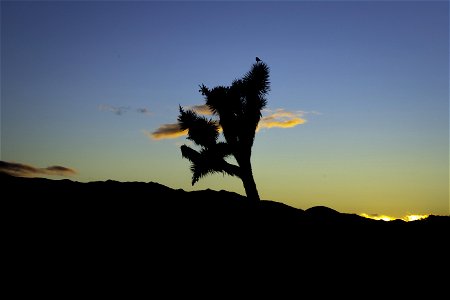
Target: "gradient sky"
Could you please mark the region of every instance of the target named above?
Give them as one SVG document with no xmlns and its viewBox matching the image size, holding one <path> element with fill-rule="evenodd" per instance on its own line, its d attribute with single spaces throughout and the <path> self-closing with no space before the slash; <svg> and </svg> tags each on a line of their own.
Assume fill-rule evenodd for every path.
<svg viewBox="0 0 450 300">
<path fill-rule="evenodd" d="M 77 174 L 68 178 L 82 182 L 104 180 L 158 182 L 175 189 L 193 190 L 210 189 L 234 191 L 246 195 L 239 178 L 217 175 L 207 176 L 192 187 L 188 160 L 182 159 L 179 146 L 186 142 L 186 137 L 155 139 L 150 135 L 163 125 L 176 123 L 178 105 L 191 106 L 205 104 L 198 87 L 203 83 L 209 87 L 228 84 L 248 71 L 258 55 L 270 68 L 271 89 L 264 117 L 282 115 L 280 121 L 303 120 L 290 128 L 262 128 L 256 135 L 252 158 L 254 175 L 261 198 L 282 202 L 303 209 L 321 204 L 346 213 L 382 214 L 399 217 L 409 214 L 449 215 L 449 1 L 411 1 L 227 2 L 84 1 L 22 2 L 1 1 L 1 160 L 29 165 L 38 168 L 61 166 L 76 170 Z"/>
</svg>

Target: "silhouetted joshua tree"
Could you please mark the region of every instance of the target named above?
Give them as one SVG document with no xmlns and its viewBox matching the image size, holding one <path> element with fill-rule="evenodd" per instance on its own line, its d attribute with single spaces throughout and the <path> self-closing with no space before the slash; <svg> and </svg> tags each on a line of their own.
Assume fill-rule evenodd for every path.
<svg viewBox="0 0 450 300">
<path fill-rule="evenodd" d="M 180 105 L 180 113 L 178 117 L 178 123 L 181 130 L 188 130 L 188 138 L 201 148 L 199 152 L 185 145 L 181 146 L 182 157 L 186 158 L 191 161 L 192 181 L 192 186 L 202 177 L 209 174 L 218 172 L 239 177 L 242 181 L 248 199 L 256 201 L 260 199 L 253 176 L 251 162 L 251 152 L 257 127 L 261 117 L 261 111 L 267 105 L 266 95 L 270 89 L 269 74 L 269 68 L 263 61 L 257 61 L 241 79 L 234 80 L 230 86 L 217 86 L 211 89 L 202 84 L 199 91 L 204 97 L 207 105 L 213 114 L 218 117 L 218 121 L 198 115 L 194 110 L 184 110 Z M 225 158 L 233 155 L 238 165 L 230 164 Z M 225 141 L 218 141 L 221 127 Z"/>
</svg>

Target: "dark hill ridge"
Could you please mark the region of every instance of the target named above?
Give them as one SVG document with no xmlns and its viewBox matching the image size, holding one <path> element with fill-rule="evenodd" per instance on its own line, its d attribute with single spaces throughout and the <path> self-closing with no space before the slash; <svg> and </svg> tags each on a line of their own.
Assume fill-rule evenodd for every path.
<svg viewBox="0 0 450 300">
<path fill-rule="evenodd" d="M 450 216 L 431 216 L 427 219 L 410 222 L 399 221 L 389 222 L 372 220 L 353 214 L 342 213 L 324 206 L 317 206 L 304 210 L 295 208 L 279 202 L 264 200 L 259 203 L 251 203 L 243 196 L 232 192 L 207 190 L 186 192 L 180 189 L 172 189 L 158 183 L 103 181 L 84 183 L 68 180 L 53 180 L 41 178 L 22 178 L 1 174 L 2 198 L 8 208 L 11 228 L 36 242 L 61 240 L 99 245 L 118 242 L 122 245 L 170 245 L 171 249 L 188 246 L 209 245 L 236 246 L 281 247 L 314 253 L 319 250 L 366 246 L 387 245 L 405 246 L 420 240 L 424 245 L 442 248 L 447 242 L 445 238 L 450 230 Z"/>
<path fill-rule="evenodd" d="M 279 226 L 283 225 L 297 226 L 304 225 L 308 228 L 299 227 L 294 230 L 308 230 L 314 227 L 323 225 L 346 226 L 377 226 L 381 228 L 406 226 L 413 227 L 419 224 L 423 226 L 448 225 L 450 216 L 431 216 L 427 219 L 410 222 L 399 220 L 393 222 L 377 221 L 354 214 L 341 213 L 333 209 L 323 206 L 316 206 L 304 210 L 295 208 L 279 202 L 264 200 L 257 204 L 251 203 L 243 196 L 233 192 L 224 191 L 204 190 L 187 192 L 181 189 L 173 189 L 155 182 L 120 182 L 111 180 L 82 183 L 66 179 L 56 180 L 41 178 L 31 178 L 15 177 L 0 172 L 3 194 L 10 203 L 20 203 L 35 210 L 35 214 L 42 214 L 57 213 L 57 209 L 61 209 L 68 214 L 91 214 L 95 212 L 99 213 L 98 217 L 102 218 L 101 212 L 108 212 L 112 214 L 118 214 L 125 213 L 145 218 L 146 216 L 179 222 L 183 221 L 185 225 L 204 219 L 208 221 L 237 223 L 242 222 L 262 225 Z M 108 218 L 106 214 L 102 217 Z"/>
<path fill-rule="evenodd" d="M 231 283 L 236 276 L 248 279 L 246 274 L 274 277 L 284 273 L 309 277 L 313 274 L 322 281 L 323 273 L 335 272 L 332 282 L 336 280 L 347 283 L 351 278 L 365 282 L 372 275 L 371 266 L 391 267 L 401 271 L 411 267 L 441 268 L 448 263 L 450 216 L 432 216 L 424 220 L 409 222 L 389 222 L 372 220 L 353 214 L 341 213 L 328 207 L 318 206 L 303 210 L 273 201 L 264 200 L 259 203 L 249 203 L 245 197 L 232 192 L 207 190 L 187 192 L 180 189 L 173 189 L 157 183 L 103 181 L 84 183 L 67 180 L 52 180 L 40 178 L 19 178 L 0 173 L 4 221 L 4 244 L 7 250 L 6 260 L 15 263 L 10 273 L 20 277 L 26 276 L 33 282 L 51 282 L 51 286 L 36 284 L 38 288 L 47 287 L 51 291 L 56 284 L 78 290 L 80 279 L 98 284 L 99 280 L 140 282 L 162 278 L 171 282 L 175 276 L 201 285 L 197 276 L 214 282 L 218 276 Z M 376 281 L 397 282 L 397 273 L 393 272 L 391 277 L 377 277 Z M 428 278 L 428 271 L 419 274 Z"/>
</svg>

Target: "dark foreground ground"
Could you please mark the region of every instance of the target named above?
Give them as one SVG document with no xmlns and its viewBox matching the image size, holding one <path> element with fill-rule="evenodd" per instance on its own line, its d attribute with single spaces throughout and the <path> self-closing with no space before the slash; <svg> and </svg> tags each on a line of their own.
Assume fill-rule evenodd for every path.
<svg viewBox="0 0 450 300">
<path fill-rule="evenodd" d="M 87 278 L 120 272 L 121 276 L 128 272 L 133 277 L 137 271 L 158 276 L 193 276 L 199 273 L 203 276 L 227 270 L 239 277 L 246 268 L 263 273 L 274 268 L 295 273 L 314 269 L 324 276 L 332 272 L 337 280 L 342 280 L 340 272 L 350 272 L 354 278 L 371 270 L 385 269 L 389 272 L 415 272 L 437 274 L 436 270 L 443 269 L 448 279 L 450 216 L 431 216 L 426 219 L 410 222 L 398 220 L 389 222 L 372 220 L 353 214 L 342 213 L 323 206 L 302 210 L 272 201 L 248 202 L 245 197 L 231 192 L 209 190 L 190 192 L 172 189 L 157 183 L 127 182 L 114 181 L 81 183 L 68 180 L 51 180 L 39 178 L 21 178 L 0 174 L 5 221 L 3 222 L 7 248 L 10 252 L 9 260 L 18 265 L 15 270 L 27 270 L 32 277 L 46 269 L 62 276 L 69 270 L 74 274 L 81 270 Z"/>
</svg>

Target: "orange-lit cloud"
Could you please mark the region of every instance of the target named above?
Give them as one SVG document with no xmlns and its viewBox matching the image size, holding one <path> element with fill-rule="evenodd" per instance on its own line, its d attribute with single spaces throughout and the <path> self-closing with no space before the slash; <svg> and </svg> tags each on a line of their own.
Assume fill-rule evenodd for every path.
<svg viewBox="0 0 450 300">
<path fill-rule="evenodd" d="M 195 112 L 202 115 L 212 115 L 212 112 L 209 107 L 205 104 L 203 105 L 196 105 L 187 107 L 187 109 L 193 110 Z"/>
<path fill-rule="evenodd" d="M 50 166 L 46 168 L 39 168 L 29 165 L 4 161 L 0 161 L 0 172 L 2 172 L 15 176 L 28 177 L 32 177 L 40 175 L 45 175 L 68 176 L 72 176 L 78 173 L 73 169 L 61 166 Z"/>
<path fill-rule="evenodd" d="M 187 130 L 181 130 L 178 124 L 177 123 L 174 123 L 170 124 L 164 124 L 162 125 L 157 129 L 153 132 L 151 132 L 144 130 L 144 134 L 150 138 L 155 140 L 166 139 L 171 139 L 176 138 L 187 135 Z"/>
<path fill-rule="evenodd" d="M 262 112 L 267 115 L 262 117 L 258 125 L 257 132 L 262 128 L 291 128 L 306 122 L 303 116 L 307 112 L 300 111 L 296 112 L 292 112 L 281 109 L 274 110 L 276 111 L 266 110 Z M 154 131 L 150 132 L 144 130 L 144 134 L 153 140 L 170 139 L 181 137 L 187 135 L 187 130 L 181 131 L 177 123 L 171 123 L 169 124 L 164 124 Z M 211 115 L 212 113 L 207 105 L 198 105 L 187 107 L 190 109 L 201 115 Z M 219 125 L 219 131 L 223 130 Z"/>
<path fill-rule="evenodd" d="M 262 128 L 291 128 L 301 124 L 303 124 L 307 121 L 302 116 L 306 113 L 299 111 L 301 112 L 294 112 L 286 111 L 283 109 L 278 109 L 273 112 L 269 110 L 265 110 L 269 112 L 269 115 L 263 116 L 259 122 L 257 130 L 259 130 Z"/>
</svg>

